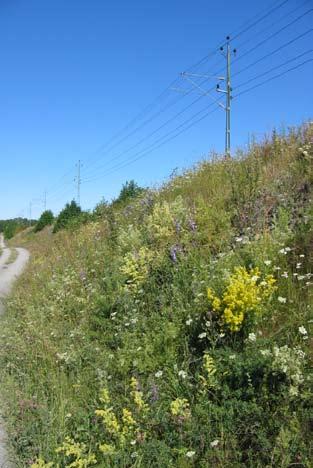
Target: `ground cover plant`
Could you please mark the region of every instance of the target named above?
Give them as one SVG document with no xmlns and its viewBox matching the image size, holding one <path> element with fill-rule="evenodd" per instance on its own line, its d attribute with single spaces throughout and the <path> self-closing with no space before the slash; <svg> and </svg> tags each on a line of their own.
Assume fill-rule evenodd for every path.
<svg viewBox="0 0 313 468">
<path fill-rule="evenodd" d="M 73 230 L 29 232 L 21 240 L 31 249 L 32 257 L 28 270 L 15 289 L 2 322 L 0 357 L 1 385 L 5 400 L 7 426 L 18 466 L 47 467 L 264 467 L 311 467 L 313 416 L 312 412 L 313 234 L 313 125 L 306 124 L 251 146 L 249 151 L 231 160 L 216 156 L 173 178 L 158 190 L 146 190 L 125 204 L 100 204 L 87 223 Z"/>
</svg>

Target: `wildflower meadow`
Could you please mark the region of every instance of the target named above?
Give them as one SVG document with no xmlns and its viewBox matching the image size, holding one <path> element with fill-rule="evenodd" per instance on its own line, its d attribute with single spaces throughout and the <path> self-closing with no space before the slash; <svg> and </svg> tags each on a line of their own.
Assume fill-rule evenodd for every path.
<svg viewBox="0 0 313 468">
<path fill-rule="evenodd" d="M 278 132 L 229 159 L 215 155 L 167 181 L 158 189 L 137 190 L 119 203 L 100 203 L 92 213 L 67 228 L 47 226 L 37 232 L 31 227 L 11 239 L 12 245 L 25 244 L 32 253 L 29 267 L 14 289 L 2 321 L 0 354 L 1 384 L 6 422 L 16 466 L 37 468 L 134 467 L 308 467 L 312 466 L 313 414 L 312 334 L 313 324 L 313 125 L 308 124 Z"/>
</svg>

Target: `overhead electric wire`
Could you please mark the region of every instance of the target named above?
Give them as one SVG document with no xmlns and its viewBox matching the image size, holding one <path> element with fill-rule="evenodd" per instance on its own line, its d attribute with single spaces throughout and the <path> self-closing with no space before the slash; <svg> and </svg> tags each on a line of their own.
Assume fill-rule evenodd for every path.
<svg viewBox="0 0 313 468">
<path fill-rule="evenodd" d="M 263 81 L 263 82 L 257 84 L 247 89 L 242 91 L 234 96 L 233 98 L 237 98 L 237 97 L 246 93 L 269 82 L 274 80 L 282 76 L 303 66 L 308 63 L 313 62 L 313 58 L 305 61 L 280 73 Z"/>
<path fill-rule="evenodd" d="M 237 76 L 243 72 L 249 69 L 260 62 L 268 58 L 276 53 L 280 51 L 284 48 L 288 46 L 312 32 L 313 32 L 313 28 L 312 28 L 308 30 L 307 30 L 303 33 L 288 41 L 277 48 L 258 59 L 240 70 L 234 73 L 232 77 Z"/>
<path fill-rule="evenodd" d="M 249 30 L 253 27 L 257 25 L 260 21 L 262 21 L 269 16 L 274 12 L 283 6 L 291 0 L 284 0 L 281 2 L 276 6 L 271 9 L 264 15 L 246 28 L 242 31 L 236 34 L 236 35 L 230 38 L 233 40 L 235 40 L 236 39 Z"/>
<path fill-rule="evenodd" d="M 167 110 L 191 92 L 187 91 L 184 95 L 179 97 L 178 99 L 167 105 L 147 120 L 142 124 L 137 127 L 117 142 L 103 154 L 102 152 L 108 144 L 104 144 L 106 145 L 96 154 L 102 153 L 101 156 L 102 156 L 123 142 L 157 117 L 163 112 Z M 239 37 L 254 26 L 277 10 L 290 1 L 291 0 L 284 0 L 274 7 L 272 8 L 265 14 L 255 21 L 250 25 L 237 33 L 234 38 L 238 38 Z M 221 46 L 225 45 L 225 41 L 218 46 L 214 51 L 207 55 L 202 59 L 194 65 L 186 69 L 186 71 L 190 71 L 190 70 L 198 65 L 210 56 L 216 54 Z M 168 90 L 178 79 L 177 77 L 166 90 Z M 89 167 L 93 166 L 97 161 L 93 161 L 92 163 L 89 163 Z M 209 77 L 200 83 L 203 84 L 208 81 Z M 127 125 L 128 128 L 132 125 Z M 119 132 L 123 134 L 123 131 Z M 127 128 L 125 126 L 124 130 Z"/>
<path fill-rule="evenodd" d="M 107 165 L 108 162 L 110 163 L 118 159 L 122 156 L 126 154 L 137 147 L 148 139 L 163 128 L 185 112 L 198 102 L 206 96 L 202 95 L 196 99 L 189 104 L 161 125 L 156 129 L 151 132 L 133 145 L 125 150 L 119 153 L 106 162 L 105 165 L 98 166 L 95 170 L 97 171 Z M 209 92 L 215 89 L 215 87 L 214 87 L 207 91 Z"/>
<path fill-rule="evenodd" d="M 159 138 L 149 146 L 139 151 L 126 160 L 126 162 L 130 160 L 136 156 L 142 153 L 146 154 L 147 150 L 148 151 L 165 138 L 167 143 L 173 137 L 168 138 L 172 133 L 183 127 L 191 121 L 193 121 L 195 117 L 199 116 L 201 114 L 214 104 L 217 104 L 216 109 L 213 111 L 217 110 L 219 107 L 218 103 L 220 102 L 221 98 L 218 99 L 196 113 L 195 114 L 167 133 Z M 206 116 L 214 111 L 204 113 L 204 115 L 194 122 L 193 122 L 184 129 L 184 128 L 180 131 L 178 133 L 174 138 L 192 126 L 196 123 L 200 121 Z M 88 179 L 84 180 L 84 182 L 89 182 L 100 179 L 97 176 L 96 178 Z M 121 165 L 124 165 L 125 161 L 122 161 L 112 168 L 107 169 L 110 170 Z"/>
<path fill-rule="evenodd" d="M 311 8 L 290 22 L 286 25 L 285 25 L 263 40 L 238 57 L 233 60 L 233 63 L 237 62 L 264 44 L 269 40 L 275 37 L 280 33 L 285 30 L 289 27 L 293 25 L 298 21 L 303 18 L 310 13 L 313 12 L 313 8 Z"/>
<path fill-rule="evenodd" d="M 298 11 L 303 8 L 306 4 L 311 2 L 313 0 L 305 0 L 301 5 L 297 5 L 296 8 L 294 8 L 283 15 L 280 15 L 279 18 L 276 18 L 275 22 L 274 22 L 262 29 L 254 33 L 254 35 L 238 44 L 236 42 L 236 49 L 239 49 L 241 52 L 243 47 L 252 40 L 254 40 L 261 35 L 262 35 L 283 21 L 294 13 Z M 236 39 L 231 37 L 232 41 L 232 42 Z"/>
<path fill-rule="evenodd" d="M 99 177 L 95 179 L 89 180 L 88 182 L 101 179 L 106 176 L 109 175 L 117 170 L 121 169 L 130 165 L 154 151 L 170 141 L 174 139 L 187 130 L 211 114 L 219 109 L 218 105 L 212 111 L 208 112 L 203 116 L 198 119 L 194 122 L 193 122 L 185 128 L 180 131 L 171 137 L 167 139 L 151 149 L 146 151 L 142 154 L 134 159 L 130 159 L 123 163 L 118 164 L 117 166 L 112 168 L 106 173 Z"/>
<path fill-rule="evenodd" d="M 261 73 L 256 76 L 251 78 L 246 81 L 241 83 L 238 85 L 236 85 L 236 89 L 237 89 L 248 84 L 253 81 L 270 73 L 275 70 L 292 62 L 308 54 L 313 52 L 313 49 L 310 49 L 305 52 L 294 57 L 278 65 L 273 67 L 266 71 Z"/>
<path fill-rule="evenodd" d="M 203 96 L 199 96 L 198 98 L 193 101 L 187 106 L 179 112 L 169 119 L 155 130 L 144 137 L 136 143 L 127 149 L 119 153 L 115 156 L 105 163 L 105 166 L 109 163 L 118 159 L 122 156 L 138 146 L 156 133 L 178 117 L 192 106 L 201 100 Z M 276 35 L 287 27 L 291 25 L 301 17 L 304 17 L 302 15 L 284 26 L 274 33 Z M 276 52 L 274 51 L 255 61 L 254 63 L 258 63 L 260 61 L 264 59 L 268 56 Z M 94 169 L 91 174 L 87 175 L 90 177 L 92 176 L 94 172 L 105 167 L 102 165 Z M 300 37 L 308 33 L 307 32 L 288 42 L 289 43 L 293 42 Z M 255 47 L 248 50 L 245 55 L 251 51 L 255 49 Z M 235 76 L 241 73 L 243 71 L 239 71 L 232 76 Z M 214 87 L 210 89 L 209 88 L 208 92 L 212 91 L 216 88 Z M 281 45 L 277 50 L 278 50 L 286 45 Z M 218 74 L 222 70 L 219 70 L 214 73 Z M 267 38 L 261 42 L 263 43 L 269 39 Z M 310 10 L 304 14 L 305 15 L 312 10 Z M 206 81 L 212 77 L 210 77 L 203 81 Z M 249 67 L 252 67 L 252 63 Z M 193 91 L 191 89 L 189 92 Z"/>
<path fill-rule="evenodd" d="M 142 118 L 147 113 L 153 108 L 154 104 L 158 102 L 163 99 L 166 95 L 166 94 L 170 89 L 178 80 L 178 78 L 175 78 L 165 90 L 159 95 L 147 106 L 136 116 L 121 130 L 111 137 L 109 141 L 103 145 L 97 151 L 97 152 L 93 154 L 99 154 L 105 147 L 109 146 L 110 142 L 114 141 L 116 139 L 121 135 L 136 122 Z M 276 5 L 260 17 L 258 16 L 262 13 L 255 15 L 252 19 L 245 23 L 245 24 L 249 24 L 247 26 L 242 29 L 232 37 L 232 41 L 244 34 L 255 26 L 266 18 L 268 17 L 280 8 L 284 6 L 290 0 L 285 0 Z M 186 69 L 187 71 L 197 67 L 207 61 L 209 57 L 217 53 L 218 51 L 219 50 L 215 50 L 209 54 L 207 54 L 200 60 L 196 63 L 190 67 Z M 309 11 L 289 24 L 285 26 L 280 30 L 275 32 L 273 36 L 272 34 L 270 37 L 274 37 L 276 35 L 281 31 L 285 29 L 292 24 L 297 21 L 302 17 L 312 11 L 313 10 L 309 10 Z M 49 193 L 53 192 L 53 191 L 57 192 L 60 190 L 52 190 L 53 188 L 58 187 L 61 185 L 65 185 L 60 182 L 58 184 L 54 184 L 50 190 L 49 189 Z M 60 179 L 62 181 L 69 173 L 73 172 L 74 168 L 73 168 Z M 160 127 L 163 128 L 170 121 L 174 120 L 175 116 L 173 118 L 168 120 L 167 123 L 164 124 Z M 201 85 L 208 81 L 208 78 L 207 78 L 200 83 Z M 252 50 L 254 50 L 262 44 L 258 43 Z M 185 111 L 184 110 L 179 112 L 177 116 L 181 115 L 181 113 Z M 266 38 L 262 43 L 266 42 L 270 38 Z M 152 134 L 156 133 L 159 130 L 155 130 Z M 186 121 L 180 125 L 185 125 L 187 121 Z M 248 51 L 243 55 L 246 55 L 250 52 Z M 140 125 L 136 130 L 137 132 L 140 128 Z M 136 146 L 140 144 L 142 143 L 142 139 L 140 143 L 139 142 Z M 259 18 L 254 21 L 253 20 L 253 18 Z M 225 42 L 220 45 L 221 46 L 225 44 Z M 189 109 L 190 105 L 186 107 Z M 191 93 L 194 90 L 190 90 Z M 169 133 L 173 132 L 173 130 L 169 132 Z M 181 97 L 181 98 L 186 96 L 185 95 Z M 238 74 L 242 72 L 241 70 Z M 161 140 L 159 138 L 157 141 Z M 196 101 L 200 100 L 200 98 L 197 100 Z M 177 101 L 175 103 L 179 101 L 177 99 Z M 182 131 L 178 133 L 182 133 Z M 160 138 L 164 138 L 164 136 Z M 118 164 L 122 164 L 122 161 L 121 163 Z M 125 152 L 122 153 L 125 154 Z M 252 20 L 253 22 L 251 23 Z M 243 57 L 238 57 L 241 58 Z M 252 66 L 251 64 L 250 67 Z"/>
</svg>

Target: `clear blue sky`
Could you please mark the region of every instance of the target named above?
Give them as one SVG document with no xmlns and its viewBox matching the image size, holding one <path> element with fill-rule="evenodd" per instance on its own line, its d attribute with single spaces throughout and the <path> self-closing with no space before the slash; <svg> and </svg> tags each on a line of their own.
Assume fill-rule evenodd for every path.
<svg viewBox="0 0 313 468">
<path fill-rule="evenodd" d="M 83 160 L 82 178 L 91 180 L 81 185 L 82 208 L 92 208 L 102 197 L 109 199 L 117 195 L 124 180 L 134 179 L 141 185 L 158 184 L 175 169 L 189 166 L 213 150 L 222 151 L 224 144 L 224 111 L 219 110 L 176 138 L 135 163 L 105 175 L 108 169 L 138 153 L 211 103 L 211 97 L 202 96 L 197 103 L 190 105 L 200 96 L 195 92 L 186 96 L 171 88 L 128 132 L 156 113 L 162 111 L 142 128 L 107 152 L 97 150 L 159 95 L 179 73 L 213 51 L 226 35 L 238 30 L 249 20 L 277 5 L 280 1 L 253 2 L 246 0 L 210 2 L 206 0 L 161 0 L 155 1 L 129 0 L 0 0 L 0 38 L 1 50 L 0 75 L 0 219 L 28 213 L 26 207 L 33 199 L 33 216 L 38 216 L 42 208 L 41 200 L 44 190 L 48 190 L 47 206 L 57 212 L 66 201 L 75 196 L 74 169 L 78 159 Z M 312 117 L 312 97 L 313 61 L 302 67 L 233 100 L 233 149 L 247 144 L 249 134 L 259 136 L 276 127 L 294 125 Z M 236 90 L 236 85 L 310 50 L 313 36 L 312 31 L 292 44 L 236 76 L 237 72 L 297 36 L 312 28 L 313 13 L 304 14 L 313 7 L 313 1 L 288 0 L 285 4 L 232 43 L 238 50 L 232 69 L 234 93 L 257 83 L 257 81 Z M 218 52 L 192 71 L 199 73 L 214 73 L 224 66 L 223 58 Z M 313 57 L 312 51 L 259 79 L 263 80 Z M 302 14 L 303 16 L 271 39 L 243 56 L 246 52 Z M 208 89 L 216 84 L 216 79 L 202 85 Z M 191 89 L 185 80 L 175 87 Z M 178 102 L 162 112 L 174 99 Z M 190 108 L 173 118 L 189 104 Z M 172 118 L 159 132 L 159 127 Z"/>
</svg>

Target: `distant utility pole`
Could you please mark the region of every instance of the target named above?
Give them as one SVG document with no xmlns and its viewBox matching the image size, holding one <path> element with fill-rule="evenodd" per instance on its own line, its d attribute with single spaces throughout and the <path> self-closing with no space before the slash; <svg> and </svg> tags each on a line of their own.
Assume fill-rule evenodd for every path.
<svg viewBox="0 0 313 468">
<path fill-rule="evenodd" d="M 81 160 L 79 160 L 77 164 L 77 177 L 75 179 L 77 186 L 77 202 L 80 207 L 80 197 L 81 179 L 81 166 L 82 168 Z"/>
<path fill-rule="evenodd" d="M 231 92 L 232 94 L 231 79 L 231 60 L 232 52 L 235 56 L 236 52 L 236 48 L 231 51 L 230 38 L 228 35 L 226 38 L 226 53 L 224 53 L 224 46 L 220 47 L 222 53 L 226 59 L 226 77 L 220 78 L 226 81 L 226 90 L 220 89 L 220 84 L 217 84 L 217 91 L 220 92 L 225 93 L 226 97 L 226 104 L 225 108 L 226 116 L 225 141 L 225 153 L 227 157 L 231 157 L 231 103 L 232 97 Z"/>
</svg>

